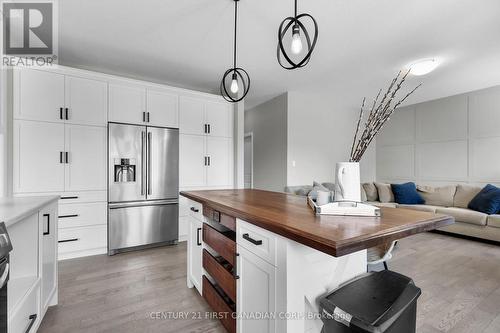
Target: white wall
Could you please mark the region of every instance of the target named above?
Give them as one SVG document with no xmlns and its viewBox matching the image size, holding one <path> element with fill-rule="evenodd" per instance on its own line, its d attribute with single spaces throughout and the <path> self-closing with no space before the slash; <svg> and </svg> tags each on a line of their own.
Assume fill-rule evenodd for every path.
<svg viewBox="0 0 500 333">
<path fill-rule="evenodd" d="M 297 92 L 288 92 L 288 123 L 287 184 L 291 186 L 296 185 L 312 184 L 314 180 L 321 182 L 334 182 L 335 163 L 348 161 L 356 124 L 359 114 L 359 108 L 347 107 L 340 103 L 341 99 L 325 94 Z M 366 154 L 361 162 L 361 175 L 362 181 L 373 181 L 376 175 L 375 166 L 375 142 Z"/>
<path fill-rule="evenodd" d="M 480 185 L 488 183 L 500 183 L 500 86 L 408 106 L 397 111 L 378 138 L 376 154 L 377 166 L 377 177 L 378 181 L 395 182 L 413 181 L 422 184 L 470 183 Z"/>
<path fill-rule="evenodd" d="M 245 111 L 245 133 L 253 133 L 253 182 L 254 188 L 271 190 L 276 191 L 283 191 L 286 185 L 287 177 L 286 160 L 287 162 L 287 94 L 285 93 L 253 108 Z"/>
</svg>

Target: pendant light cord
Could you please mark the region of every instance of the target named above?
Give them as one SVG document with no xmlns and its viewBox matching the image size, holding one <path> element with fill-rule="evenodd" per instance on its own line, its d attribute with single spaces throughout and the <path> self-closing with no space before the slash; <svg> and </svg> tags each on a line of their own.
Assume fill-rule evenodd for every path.
<svg viewBox="0 0 500 333">
<path fill-rule="evenodd" d="M 235 0 L 235 14 L 234 23 L 234 53 L 233 64 L 233 68 L 236 69 L 236 58 L 237 40 L 237 6 L 238 0 Z"/>
<path fill-rule="evenodd" d="M 295 0 L 295 18 L 297 18 L 297 0 Z"/>
</svg>

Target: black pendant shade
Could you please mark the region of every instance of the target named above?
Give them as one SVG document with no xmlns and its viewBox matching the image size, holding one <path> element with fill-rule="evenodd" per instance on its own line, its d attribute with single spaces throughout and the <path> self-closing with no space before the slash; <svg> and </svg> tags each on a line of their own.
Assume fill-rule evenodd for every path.
<svg viewBox="0 0 500 333">
<path fill-rule="evenodd" d="M 235 4 L 234 27 L 234 40 L 233 67 L 228 69 L 224 74 L 221 81 L 220 88 L 220 93 L 225 100 L 232 103 L 242 101 L 248 93 L 250 88 L 250 78 L 247 72 L 242 68 L 236 67 L 236 58 L 237 36 L 237 4 L 239 0 L 234 0 Z"/>
<path fill-rule="evenodd" d="M 279 27 L 278 34 L 277 59 L 279 64 L 284 68 L 290 70 L 300 68 L 306 66 L 310 59 L 318 38 L 318 25 L 314 18 L 310 15 L 305 13 L 298 15 L 297 12 L 297 0 L 295 0 L 295 15 L 292 17 L 288 17 L 283 20 Z M 292 40 L 296 38 L 300 48 L 296 49 L 297 57 L 301 52 L 304 56 L 295 61 L 291 58 L 295 58 L 290 55 L 283 44 L 283 40 L 290 29 L 292 34 Z M 304 24 L 308 20 L 312 21 L 314 28 L 314 33 L 311 38 Z M 301 35 L 303 35 L 306 42 L 306 49 L 302 51 L 302 44 Z M 294 46 L 292 41 L 292 51 Z"/>
</svg>

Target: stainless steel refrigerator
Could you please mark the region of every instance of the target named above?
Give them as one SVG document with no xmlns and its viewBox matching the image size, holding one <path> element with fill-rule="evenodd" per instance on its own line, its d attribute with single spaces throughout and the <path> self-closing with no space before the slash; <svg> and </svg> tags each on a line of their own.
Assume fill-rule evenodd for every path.
<svg viewBox="0 0 500 333">
<path fill-rule="evenodd" d="M 112 255 L 119 252 L 161 245 L 169 245 L 176 244 L 178 240 L 178 190 L 179 168 L 179 133 L 177 129 L 109 123 L 108 138 L 108 254 Z"/>
</svg>

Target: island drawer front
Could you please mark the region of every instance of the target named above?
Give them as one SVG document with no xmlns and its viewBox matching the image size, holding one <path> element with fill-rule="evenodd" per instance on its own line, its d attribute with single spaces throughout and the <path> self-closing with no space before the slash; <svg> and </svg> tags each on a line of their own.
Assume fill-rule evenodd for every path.
<svg viewBox="0 0 500 333">
<path fill-rule="evenodd" d="M 272 265 L 276 267 L 277 235 L 261 228 L 239 219 L 238 218 L 237 223 L 236 242 L 239 245 L 263 259 Z"/>
<path fill-rule="evenodd" d="M 203 214 L 203 208 L 202 204 L 195 201 L 189 200 L 188 201 L 188 207 L 190 216 L 191 216 L 198 220 L 202 222 L 204 221 Z"/>
<path fill-rule="evenodd" d="M 225 236 L 221 233 L 205 223 L 203 225 L 203 242 L 211 248 L 226 260 L 232 265 L 234 266 L 235 262 L 236 250 L 236 242 L 229 238 Z"/>
<path fill-rule="evenodd" d="M 19 306 L 17 306 L 17 311 L 13 314 L 8 322 L 8 332 L 22 332 L 20 333 L 29 332 L 35 332 L 35 328 L 37 327 L 41 317 L 41 313 L 39 311 L 38 305 L 40 301 L 40 287 L 38 281 L 36 286 L 26 295 Z M 28 331 L 27 329 L 31 324 L 31 329 Z"/>
<path fill-rule="evenodd" d="M 236 281 L 232 273 L 226 268 L 213 256 L 205 249 L 203 251 L 203 267 L 208 274 L 216 281 L 219 286 L 227 295 L 234 302 L 236 302 Z"/>
<path fill-rule="evenodd" d="M 236 231 L 236 219 L 233 217 L 220 212 L 204 204 L 203 209 L 203 214 L 206 218 L 210 219 L 215 222 L 217 222 L 223 225 L 231 230 Z"/>
<path fill-rule="evenodd" d="M 107 202 L 98 202 L 96 203 L 87 203 L 71 204 L 59 205 L 59 228 L 61 229 L 73 227 L 80 227 L 94 225 L 107 225 Z"/>
<path fill-rule="evenodd" d="M 214 285 L 210 282 L 206 276 L 203 276 L 202 291 L 203 289 L 203 296 L 214 312 L 218 313 L 220 321 L 229 333 L 236 333 L 236 320 L 233 316 L 234 311 L 228 303 L 224 299 L 222 295 L 215 289 Z"/>
</svg>

